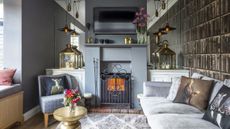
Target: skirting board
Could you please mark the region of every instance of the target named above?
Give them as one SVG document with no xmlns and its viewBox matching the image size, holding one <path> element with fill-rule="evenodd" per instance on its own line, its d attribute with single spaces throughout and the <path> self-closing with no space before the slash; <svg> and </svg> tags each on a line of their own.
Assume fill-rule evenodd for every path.
<svg viewBox="0 0 230 129">
<path fill-rule="evenodd" d="M 41 111 L 41 109 L 39 105 L 37 105 L 37 106 L 28 111 L 29 112 L 24 113 L 24 121 L 26 121 L 32 117 L 34 116 Z"/>
</svg>

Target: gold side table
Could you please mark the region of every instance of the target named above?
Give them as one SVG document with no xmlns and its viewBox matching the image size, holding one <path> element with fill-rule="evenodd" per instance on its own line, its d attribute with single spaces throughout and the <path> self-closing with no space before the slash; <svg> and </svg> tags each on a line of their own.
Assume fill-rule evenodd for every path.
<svg viewBox="0 0 230 129">
<path fill-rule="evenodd" d="M 69 109 L 69 107 L 63 107 L 58 109 L 54 111 L 53 115 L 55 119 L 61 122 L 59 126 L 59 129 L 81 129 L 81 125 L 79 121 L 79 120 L 87 114 L 87 109 L 84 107 L 80 106 L 76 106 L 74 112 L 70 112 Z"/>
</svg>

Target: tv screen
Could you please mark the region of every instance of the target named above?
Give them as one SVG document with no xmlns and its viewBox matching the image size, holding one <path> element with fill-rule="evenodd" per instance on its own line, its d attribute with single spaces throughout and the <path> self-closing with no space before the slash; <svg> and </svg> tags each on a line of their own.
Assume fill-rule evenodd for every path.
<svg viewBox="0 0 230 129">
<path fill-rule="evenodd" d="M 134 24 L 132 22 L 135 18 L 135 14 L 138 9 L 139 8 L 133 7 L 117 7 L 113 7 L 111 8 L 95 8 L 94 11 L 94 31 L 97 32 L 109 32 L 107 33 L 113 32 L 126 33 L 135 32 L 136 28 Z"/>
</svg>

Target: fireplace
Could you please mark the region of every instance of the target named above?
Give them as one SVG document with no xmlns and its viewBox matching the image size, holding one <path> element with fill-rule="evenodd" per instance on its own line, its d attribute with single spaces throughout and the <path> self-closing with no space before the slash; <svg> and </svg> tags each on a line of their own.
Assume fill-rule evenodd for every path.
<svg viewBox="0 0 230 129">
<path fill-rule="evenodd" d="M 131 73 L 101 73 L 101 105 L 107 106 L 111 106 L 114 108 L 131 108 Z"/>
</svg>

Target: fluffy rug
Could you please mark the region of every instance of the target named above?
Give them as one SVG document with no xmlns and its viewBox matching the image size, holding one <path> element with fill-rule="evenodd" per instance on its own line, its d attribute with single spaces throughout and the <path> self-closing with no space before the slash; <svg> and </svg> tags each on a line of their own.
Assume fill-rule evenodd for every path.
<svg viewBox="0 0 230 129">
<path fill-rule="evenodd" d="M 144 115 L 134 114 L 114 114 L 97 113 L 93 113 L 89 114 L 80 120 L 82 127 L 82 129 L 150 129 L 149 125 L 148 125 L 146 117 Z"/>
</svg>

